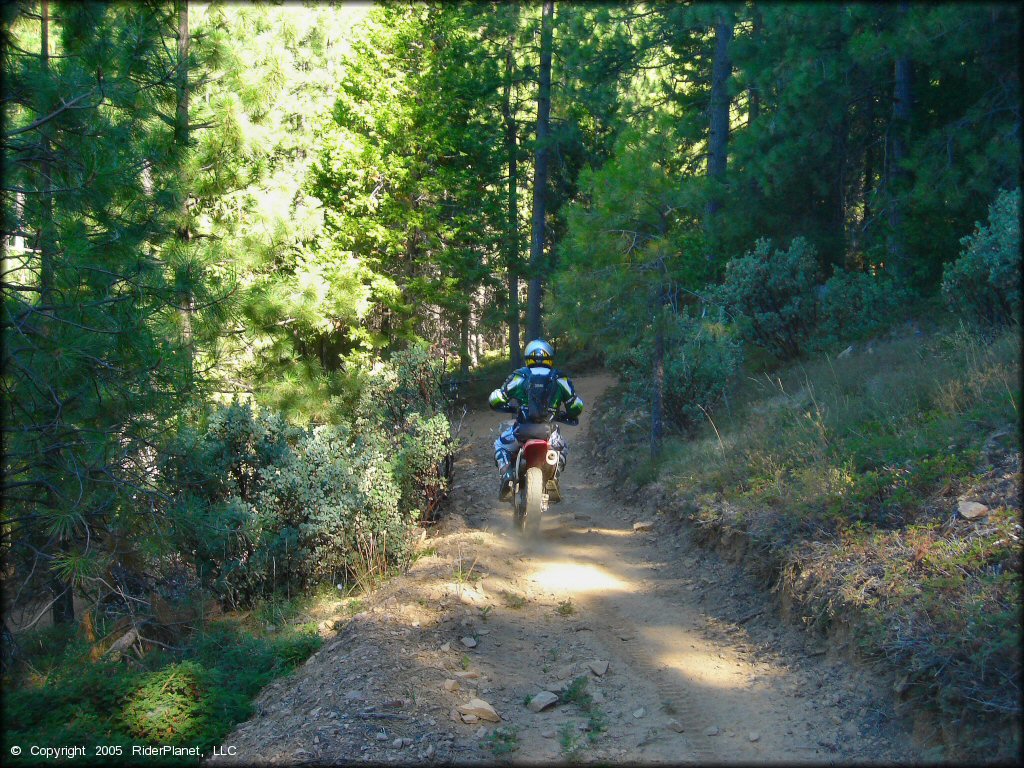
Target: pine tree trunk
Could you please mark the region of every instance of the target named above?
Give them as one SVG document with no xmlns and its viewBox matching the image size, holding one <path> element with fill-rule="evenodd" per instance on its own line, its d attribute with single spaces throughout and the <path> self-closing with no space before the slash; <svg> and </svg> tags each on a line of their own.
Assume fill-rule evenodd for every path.
<svg viewBox="0 0 1024 768">
<path fill-rule="evenodd" d="M 890 131 L 890 148 L 888 164 L 889 229 L 889 254 L 894 274 L 904 279 L 908 276 L 909 268 L 903 240 L 903 202 L 901 198 L 906 189 L 906 171 L 901 166 L 907 155 L 907 144 L 912 113 L 912 60 L 902 52 L 895 55 L 894 66 L 893 109 Z M 909 3 L 904 0 L 898 4 L 898 14 L 904 18 L 909 13 Z"/>
<path fill-rule="evenodd" d="M 508 288 L 510 300 L 510 315 L 508 331 L 508 340 L 510 359 L 512 366 L 517 368 L 523 366 L 520 325 L 519 284 L 519 277 L 514 267 L 509 269 L 508 280 Z"/>
<path fill-rule="evenodd" d="M 835 168 L 833 182 L 833 227 L 840 257 L 846 253 L 847 168 L 848 162 L 848 151 L 850 127 L 848 112 L 844 109 L 837 131 L 835 157 Z"/>
<path fill-rule="evenodd" d="M 707 168 L 708 176 L 716 186 L 724 182 L 727 164 L 727 150 L 728 144 L 730 99 L 727 91 L 728 81 L 731 71 L 731 62 L 729 58 L 729 44 L 733 34 L 733 23 L 731 15 L 725 11 L 715 25 L 715 46 L 712 75 L 709 115 L 709 138 Z M 713 189 L 706 205 L 705 214 L 705 231 L 709 238 L 713 230 L 712 220 L 721 206 L 718 190 Z"/>
<path fill-rule="evenodd" d="M 873 96 L 868 100 L 867 111 L 867 130 L 868 142 L 865 148 L 862 199 L 863 213 L 861 223 L 861 232 L 866 233 L 872 212 L 871 205 L 871 198 L 874 191 L 875 159 L 875 104 Z"/>
<path fill-rule="evenodd" d="M 758 85 L 752 81 L 748 87 L 748 114 L 747 124 L 749 128 L 759 116 L 760 110 L 760 91 Z M 763 24 L 761 15 L 756 9 L 752 9 L 752 37 L 756 45 L 760 42 Z"/>
<path fill-rule="evenodd" d="M 467 306 L 460 310 L 460 374 L 463 379 L 468 377 L 470 366 L 469 334 L 470 324 L 470 314 L 469 307 Z"/>
<path fill-rule="evenodd" d="M 52 620 L 55 625 L 75 623 L 74 600 L 74 591 L 71 583 L 60 578 L 54 572 L 51 576 L 51 590 L 55 599 L 51 609 Z M 71 551 L 70 543 L 66 538 L 62 538 L 59 544 L 59 549 L 62 554 L 67 554 Z"/>
<path fill-rule="evenodd" d="M 54 303 L 54 247 L 55 243 L 52 171 L 50 160 L 52 148 L 49 138 L 50 125 L 43 125 L 40 131 L 41 138 L 39 170 L 41 191 L 41 209 L 39 239 L 40 261 L 40 301 L 42 306 L 51 307 Z M 54 599 L 51 608 L 51 617 L 55 625 L 74 623 L 73 586 L 51 570 L 49 587 Z M 44 76 L 48 75 L 50 63 L 49 42 L 49 0 L 41 0 L 40 11 L 40 69 Z M 47 473 L 59 474 L 59 448 L 47 448 L 43 460 Z M 51 444 L 60 442 L 58 435 L 61 429 L 61 417 L 58 411 L 53 417 Z M 55 513 L 60 503 L 59 497 L 52 488 L 48 488 L 46 504 Z M 69 552 L 69 542 L 64 534 L 60 534 L 58 546 L 61 552 Z M 40 103 L 38 110 L 41 116 L 51 113 L 52 105 Z M 52 316 L 52 311 L 48 309 L 44 311 L 47 317 Z"/>
<path fill-rule="evenodd" d="M 517 271 L 513 267 L 508 276 L 508 288 L 510 299 L 510 316 L 508 332 L 508 343 L 511 364 L 515 367 L 523 366 L 520 321 L 521 310 L 519 300 L 520 283 Z"/>
<path fill-rule="evenodd" d="M 506 59 L 503 110 L 508 170 L 506 257 L 509 301 L 509 346 L 510 360 L 514 368 L 522 367 L 522 350 L 520 344 L 520 334 L 518 220 L 518 181 L 517 126 L 512 108 L 512 82 L 514 74 L 514 55 L 515 31 L 509 35 Z"/>
<path fill-rule="evenodd" d="M 177 41 L 176 106 L 176 116 L 174 130 L 175 143 L 182 149 L 181 157 L 184 158 L 189 139 L 189 101 L 188 78 L 189 35 L 188 12 L 188 0 L 175 0 L 175 7 L 178 18 Z M 190 369 L 194 358 L 193 324 L 194 302 L 192 291 L 188 287 L 178 296 L 182 323 L 182 334 Z M 183 191 L 181 222 L 176 236 L 181 243 L 191 242 L 191 233 L 188 221 L 187 200 L 187 192 Z"/>
<path fill-rule="evenodd" d="M 40 262 L 40 277 L 41 305 L 51 307 L 54 273 L 53 191 L 51 175 L 50 157 L 52 149 L 49 139 L 50 125 L 43 125 L 40 129 L 40 155 L 39 168 L 41 192 L 41 212 L 39 238 Z M 40 68 L 45 78 L 49 72 L 49 0 L 41 0 L 41 27 Z M 48 114 L 51 110 L 51 104 L 40 104 L 38 111 L 40 116 Z"/>
<path fill-rule="evenodd" d="M 188 0 L 175 0 L 176 13 L 178 17 L 177 45 L 176 101 L 175 143 L 183 147 L 187 146 L 189 138 L 188 68 L 189 44 Z"/>
<path fill-rule="evenodd" d="M 748 101 L 748 110 L 747 129 L 751 128 L 760 117 L 761 103 L 761 87 L 756 81 L 752 80 L 749 86 Z M 756 46 L 760 44 L 763 31 L 763 20 L 760 12 L 753 8 L 751 8 L 753 24 L 752 37 Z M 754 197 L 760 197 L 763 189 L 756 175 L 750 174 L 749 189 Z"/>
<path fill-rule="evenodd" d="M 533 210 L 531 234 L 530 277 L 528 292 L 527 334 L 530 339 L 540 338 L 542 331 L 541 323 L 542 265 L 544 255 L 546 202 L 545 198 L 547 182 L 549 119 L 552 47 L 552 24 L 554 4 L 553 0 L 545 0 L 542 13 L 540 62 L 533 199 Z"/>
<path fill-rule="evenodd" d="M 652 460 L 657 460 L 661 453 L 663 443 L 664 421 L 664 350 L 665 346 L 663 314 L 663 290 L 659 290 L 659 295 L 655 305 L 654 330 L 652 365 L 651 431 L 650 436 L 650 452 Z"/>
</svg>

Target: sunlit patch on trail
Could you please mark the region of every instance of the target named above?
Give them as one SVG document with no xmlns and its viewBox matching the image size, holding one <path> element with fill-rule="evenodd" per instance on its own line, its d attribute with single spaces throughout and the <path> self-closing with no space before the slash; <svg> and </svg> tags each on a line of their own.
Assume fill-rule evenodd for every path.
<svg viewBox="0 0 1024 768">
<path fill-rule="evenodd" d="M 675 650 L 656 657 L 658 663 L 665 672 L 674 672 L 691 682 L 703 686 L 722 689 L 745 689 L 750 687 L 749 675 L 745 669 L 738 667 L 736 661 L 725 661 L 713 653 L 692 651 L 682 652 Z"/>
<path fill-rule="evenodd" d="M 549 562 L 542 565 L 530 575 L 529 579 L 544 588 L 553 592 L 567 592 L 578 593 L 583 592 L 634 591 L 633 585 L 620 579 L 604 569 L 597 566 L 561 561 L 563 562 Z"/>
<path fill-rule="evenodd" d="M 675 673 L 688 682 L 702 686 L 721 689 L 749 689 L 752 683 L 750 665 L 737 657 L 726 657 L 720 653 L 718 645 L 708 649 L 699 633 L 674 624 L 649 625 L 636 627 L 637 633 L 655 653 L 651 659 L 663 673 Z"/>
</svg>

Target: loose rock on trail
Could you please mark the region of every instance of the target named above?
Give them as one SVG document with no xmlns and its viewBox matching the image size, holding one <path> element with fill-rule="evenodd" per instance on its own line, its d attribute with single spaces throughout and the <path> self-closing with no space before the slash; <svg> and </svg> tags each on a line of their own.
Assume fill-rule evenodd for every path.
<svg viewBox="0 0 1024 768">
<path fill-rule="evenodd" d="M 510 504 L 498 502 L 492 443 L 501 417 L 483 408 L 468 415 L 463 427 L 467 443 L 457 459 L 449 510 L 423 546 L 431 548 L 408 571 L 363 600 L 366 606 L 296 672 L 269 685 L 258 697 L 256 714 L 224 739 L 236 752 L 210 760 L 217 763 L 470 763 L 564 761 L 619 763 L 791 762 L 832 763 L 911 762 L 919 758 L 906 727 L 894 716 L 887 692 L 864 672 L 815 645 L 816 639 L 777 620 L 769 608 L 766 587 L 714 554 L 691 544 L 686 532 L 617 501 L 606 475 L 587 450 L 587 412 L 578 428 L 562 427 L 572 449 L 563 479 L 563 501 L 548 510 L 535 540 L 513 531 Z M 613 379 L 599 375 L 576 378 L 577 388 L 590 408 Z"/>
</svg>

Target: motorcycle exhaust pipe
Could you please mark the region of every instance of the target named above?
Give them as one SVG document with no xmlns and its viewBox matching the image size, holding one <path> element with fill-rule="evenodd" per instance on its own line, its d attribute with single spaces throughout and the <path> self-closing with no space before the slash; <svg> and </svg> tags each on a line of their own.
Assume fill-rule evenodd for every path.
<svg viewBox="0 0 1024 768">
<path fill-rule="evenodd" d="M 546 455 L 546 461 L 548 465 L 554 466 L 558 463 L 558 455 L 557 451 L 549 450 Z"/>
</svg>

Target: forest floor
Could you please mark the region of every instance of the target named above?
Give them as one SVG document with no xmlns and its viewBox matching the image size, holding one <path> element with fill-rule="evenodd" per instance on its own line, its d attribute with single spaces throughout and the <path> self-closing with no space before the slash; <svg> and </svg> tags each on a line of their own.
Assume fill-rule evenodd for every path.
<svg viewBox="0 0 1024 768">
<path fill-rule="evenodd" d="M 509 762 L 698 763 L 714 762 L 907 763 L 919 759 L 908 724 L 894 714 L 888 686 L 772 611 L 766 584 L 691 541 L 688 531 L 618 502 L 606 473 L 589 448 L 586 412 L 578 429 L 563 428 L 572 450 L 563 480 L 564 501 L 549 508 L 537 539 L 526 539 L 511 528 L 511 505 L 497 501 L 492 444 L 500 418 L 485 410 L 467 413 L 448 511 L 426 540 L 410 570 L 363 599 L 364 610 L 352 617 L 296 673 L 269 684 L 256 700 L 256 714 L 229 734 L 215 763 L 478 763 Z M 577 377 L 581 397 L 591 405 L 613 381 L 609 375 Z M 463 717 L 458 708 L 476 698 L 487 702 L 501 721 Z M 536 713 L 525 703 L 543 690 L 559 695 L 559 702 Z"/>
</svg>

